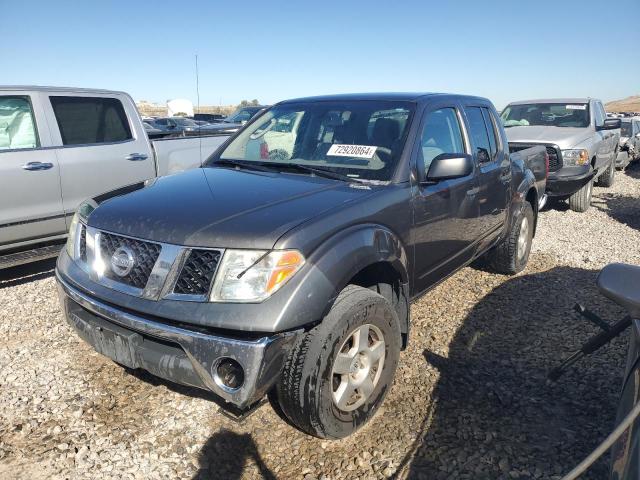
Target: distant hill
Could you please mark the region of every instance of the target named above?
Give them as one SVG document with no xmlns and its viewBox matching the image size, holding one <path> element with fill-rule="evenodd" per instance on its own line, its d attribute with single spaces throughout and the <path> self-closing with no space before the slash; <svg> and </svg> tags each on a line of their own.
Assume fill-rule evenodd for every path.
<svg viewBox="0 0 640 480">
<path fill-rule="evenodd" d="M 631 96 L 621 100 L 617 100 L 609 102 L 605 105 L 606 111 L 611 112 L 624 112 L 629 111 L 636 112 L 640 112 L 640 94 L 635 96 Z"/>
</svg>

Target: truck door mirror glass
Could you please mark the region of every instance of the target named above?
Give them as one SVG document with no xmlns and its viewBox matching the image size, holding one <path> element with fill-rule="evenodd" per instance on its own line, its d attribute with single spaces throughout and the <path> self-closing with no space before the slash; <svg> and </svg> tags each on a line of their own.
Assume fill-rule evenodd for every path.
<svg viewBox="0 0 640 480">
<path fill-rule="evenodd" d="M 621 128 L 621 120 L 617 118 L 608 118 L 610 119 L 606 119 L 601 127 L 598 127 L 599 130 L 608 130 L 617 129 Z"/>
<path fill-rule="evenodd" d="M 452 154 L 441 154 L 434 158 L 428 170 L 426 182 L 437 182 L 442 180 L 460 178 L 470 175 L 473 171 L 473 164 L 471 155 L 458 153 Z"/>
</svg>

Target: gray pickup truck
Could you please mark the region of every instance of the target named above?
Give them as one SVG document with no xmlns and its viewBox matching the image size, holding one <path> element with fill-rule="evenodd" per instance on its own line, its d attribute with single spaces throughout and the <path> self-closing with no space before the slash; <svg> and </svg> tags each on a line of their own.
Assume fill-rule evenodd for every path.
<svg viewBox="0 0 640 480">
<path fill-rule="evenodd" d="M 343 438 L 364 424 L 375 413 L 392 383 L 401 350 L 407 345 L 410 328 L 409 303 L 479 256 L 496 271 L 512 274 L 524 269 L 535 232 L 539 202 L 544 194 L 548 157 L 543 146 L 533 147 L 510 155 L 506 137 L 493 105 L 484 98 L 439 94 L 364 94 L 308 98 L 281 102 L 256 117 L 213 154 L 202 168 L 131 186 L 83 202 L 72 222 L 67 246 L 58 259 L 56 273 L 63 310 L 78 334 L 98 351 L 127 367 L 140 368 L 172 381 L 212 391 L 237 408 L 248 409 L 275 387 L 281 407 L 292 423 L 309 434 L 327 438 Z"/>
<path fill-rule="evenodd" d="M 547 183 L 547 193 L 551 199 L 562 200 L 568 199 L 570 208 L 574 211 L 583 212 L 590 207 L 593 183 L 596 179 L 599 186 L 608 187 L 613 185 L 619 146 L 620 130 L 620 119 L 607 119 L 604 108 L 600 100 L 589 98 L 560 98 L 556 99 L 535 100 L 512 102 L 503 110 L 501 116 L 505 127 L 512 151 L 537 145 L 545 145 L 550 158 L 550 171 Z"/>
</svg>

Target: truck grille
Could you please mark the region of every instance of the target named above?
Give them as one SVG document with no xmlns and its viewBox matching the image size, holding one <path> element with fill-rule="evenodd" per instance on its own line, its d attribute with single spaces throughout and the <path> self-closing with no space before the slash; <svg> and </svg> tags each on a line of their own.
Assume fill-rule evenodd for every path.
<svg viewBox="0 0 640 480">
<path fill-rule="evenodd" d="M 156 243 L 139 240 L 103 232 L 100 232 L 100 249 L 103 260 L 106 266 L 105 276 L 115 281 L 121 282 L 137 288 L 144 289 L 153 268 L 157 260 L 161 250 L 161 245 Z M 121 277 L 115 273 L 111 264 L 111 259 L 115 251 L 122 246 L 131 251 L 135 260 L 133 267 L 129 273 Z"/>
<path fill-rule="evenodd" d="M 221 256 L 221 252 L 217 250 L 204 250 L 192 249 L 182 269 L 174 287 L 174 294 L 193 295 L 208 295 L 212 280 L 215 273 Z"/>
<path fill-rule="evenodd" d="M 555 146 L 551 145 L 536 144 L 532 143 L 531 144 L 517 143 L 509 143 L 509 148 L 511 153 L 517 152 L 528 148 L 541 145 L 545 146 L 547 153 L 549 157 L 549 171 L 552 172 L 559 170 L 562 166 L 562 162 L 559 149 Z"/>
</svg>

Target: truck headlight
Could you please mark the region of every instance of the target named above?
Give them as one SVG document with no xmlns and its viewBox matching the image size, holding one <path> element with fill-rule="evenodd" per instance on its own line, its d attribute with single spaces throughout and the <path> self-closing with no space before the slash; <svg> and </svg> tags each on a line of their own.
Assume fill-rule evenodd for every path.
<svg viewBox="0 0 640 480">
<path fill-rule="evenodd" d="M 575 165 L 585 165 L 589 164 L 589 154 L 587 150 L 583 149 L 571 149 L 567 150 L 562 150 L 563 164 L 568 166 Z"/>
<path fill-rule="evenodd" d="M 304 264 L 305 260 L 302 254 L 295 250 L 272 251 L 256 250 L 226 250 L 215 279 L 211 295 L 211 301 L 218 302 L 259 302 L 269 297 L 287 282 Z"/>
<path fill-rule="evenodd" d="M 66 251 L 69 256 L 75 261 L 75 251 L 76 237 L 79 231 L 79 215 L 77 211 L 73 216 L 69 227 L 68 236 L 66 244 Z"/>
</svg>

